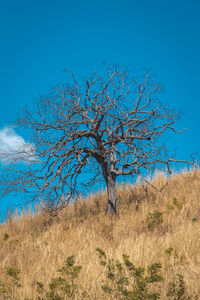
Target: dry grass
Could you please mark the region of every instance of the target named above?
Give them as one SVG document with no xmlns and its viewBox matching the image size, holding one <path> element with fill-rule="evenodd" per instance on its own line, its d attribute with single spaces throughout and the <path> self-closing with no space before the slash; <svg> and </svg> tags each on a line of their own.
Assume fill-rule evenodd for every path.
<svg viewBox="0 0 200 300">
<path fill-rule="evenodd" d="M 128 254 L 136 266 L 146 266 L 155 262 L 160 262 L 165 280 L 162 285 L 161 299 L 165 299 L 169 283 L 178 272 L 184 276 L 185 285 L 189 294 L 196 295 L 196 300 L 200 294 L 200 257 L 199 253 L 200 249 L 200 171 L 183 172 L 179 175 L 175 175 L 170 179 L 167 187 L 160 193 L 149 187 L 146 193 L 139 183 L 134 187 L 127 185 L 117 187 L 120 204 L 120 218 L 111 218 L 105 215 L 105 194 L 91 196 L 85 201 L 80 201 L 67 208 L 55 218 L 51 219 L 46 215 L 37 213 L 34 217 L 29 213 L 23 213 L 17 218 L 13 217 L 0 227 L 0 281 L 9 284 L 5 271 L 8 266 L 16 267 L 21 270 L 21 288 L 11 284 L 10 297 L 4 299 L 37 299 L 35 282 L 39 281 L 46 283 L 50 282 L 51 278 L 56 276 L 56 271 L 63 263 L 66 257 L 74 254 L 77 263 L 83 267 L 78 280 L 80 289 L 77 299 L 82 299 L 82 291 L 85 291 L 86 299 L 114 299 L 104 296 L 101 288 L 102 282 L 105 275 L 98 260 L 98 256 L 95 249 L 100 246 L 110 257 L 121 260 L 122 254 Z M 156 211 L 163 212 L 163 223 L 149 231 L 148 227 L 147 215 Z M 159 175 L 154 179 L 157 186 L 162 186 L 166 179 L 163 175 Z M 167 254 L 165 250 L 173 247 L 173 254 Z"/>
</svg>

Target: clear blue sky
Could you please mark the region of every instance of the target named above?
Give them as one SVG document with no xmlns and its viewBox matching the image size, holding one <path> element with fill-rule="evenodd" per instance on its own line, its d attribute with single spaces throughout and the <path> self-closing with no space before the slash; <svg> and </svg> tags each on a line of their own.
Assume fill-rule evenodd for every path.
<svg viewBox="0 0 200 300">
<path fill-rule="evenodd" d="M 196 0 L 185 1 L 173 0 L 164 1 L 156 0 L 145 0 L 141 1 L 129 0 L 73 1 L 65 0 L 7 0 L 0 2 L 0 97 L 1 104 L 0 117 L 0 130 L 15 121 L 17 112 L 27 104 L 31 103 L 37 95 L 46 93 L 52 85 L 64 79 L 63 68 L 69 68 L 80 76 L 85 77 L 93 71 L 100 69 L 102 60 L 108 63 L 119 63 L 127 66 L 136 74 L 143 68 L 149 68 L 159 81 L 164 85 L 165 92 L 160 99 L 174 108 L 183 112 L 182 120 L 177 124 L 177 128 L 189 128 L 184 134 L 170 139 L 171 148 L 177 148 L 177 159 L 188 159 L 191 153 L 198 152 L 200 147 L 199 124 L 200 98 L 199 94 L 200 78 L 200 1 Z M 5 200 L 0 200 L 0 208 L 5 209 Z M 26 141 L 29 137 L 24 137 Z"/>
</svg>

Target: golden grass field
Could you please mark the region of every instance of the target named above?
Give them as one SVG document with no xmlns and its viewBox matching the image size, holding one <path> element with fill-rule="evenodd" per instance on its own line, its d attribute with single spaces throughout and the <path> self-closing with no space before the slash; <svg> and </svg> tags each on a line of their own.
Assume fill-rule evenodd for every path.
<svg viewBox="0 0 200 300">
<path fill-rule="evenodd" d="M 106 295 L 101 288 L 103 280 L 107 277 L 105 269 L 100 265 L 96 250 L 97 246 L 104 250 L 109 257 L 121 260 L 123 253 L 128 254 L 135 266 L 141 266 L 145 267 L 153 263 L 158 262 L 162 264 L 161 272 L 165 279 L 161 284 L 160 293 L 160 299 L 168 299 L 166 295 L 170 282 L 176 279 L 177 274 L 183 274 L 185 286 L 185 295 L 169 298 L 174 300 L 193 299 L 200 299 L 200 173 L 197 169 L 175 174 L 168 180 L 168 184 L 160 193 L 150 187 L 145 191 L 142 185 L 138 182 L 135 186 L 127 185 L 118 185 L 119 217 L 110 217 L 105 215 L 106 199 L 106 193 L 91 195 L 85 200 L 78 201 L 64 209 L 57 217 L 51 218 L 44 213 L 37 212 L 35 216 L 30 212 L 23 212 L 18 216 L 12 216 L 0 228 L 0 299 L 47 299 L 38 297 L 36 281 L 43 282 L 46 287 L 53 277 L 57 276 L 57 270 L 61 267 L 68 256 L 75 255 L 76 264 L 81 265 L 82 269 L 77 280 L 79 288 L 73 299 L 117 299 L 112 295 Z M 162 212 L 163 222 L 159 224 L 148 225 L 148 213 Z M 20 269 L 19 284 L 16 284 L 6 271 L 8 267 Z M 164 175 L 158 174 L 154 179 L 155 186 L 161 187 L 167 180 Z"/>
</svg>

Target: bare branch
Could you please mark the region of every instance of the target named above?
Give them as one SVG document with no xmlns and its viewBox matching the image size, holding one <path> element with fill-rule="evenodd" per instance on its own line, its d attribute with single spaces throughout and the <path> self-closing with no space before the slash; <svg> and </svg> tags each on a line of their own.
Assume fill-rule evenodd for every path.
<svg viewBox="0 0 200 300">
<path fill-rule="evenodd" d="M 58 203 L 63 207 L 65 202 L 67 202 L 76 195 L 78 189 L 80 174 L 85 176 L 83 181 L 87 181 L 89 185 L 94 184 L 101 174 L 106 184 L 108 193 L 108 210 L 117 212 L 116 180 L 118 176 L 141 176 L 149 184 L 144 177 L 143 173 L 150 172 L 153 168 L 162 166 L 167 167 L 170 173 L 170 164 L 177 161 L 173 158 L 164 156 L 165 148 L 158 142 L 168 129 L 175 133 L 180 132 L 174 128 L 175 114 L 167 110 L 163 109 L 156 100 L 155 95 L 159 90 L 159 86 L 153 83 L 149 74 L 142 79 L 128 80 L 128 72 L 119 71 L 117 67 L 109 69 L 103 80 L 95 73 L 92 79 L 86 81 L 84 87 L 80 85 L 74 74 L 71 71 L 72 84 L 58 84 L 47 97 L 40 97 L 34 112 L 26 109 L 18 121 L 19 126 L 26 128 L 33 133 L 33 142 L 35 149 L 27 154 L 25 149 L 7 153 L 0 152 L 0 158 L 16 162 L 19 157 L 25 164 L 19 168 L 6 167 L 6 176 L 2 176 L 1 182 L 6 192 L 16 192 L 21 191 L 34 199 L 46 201 L 51 206 L 59 207 Z"/>
</svg>

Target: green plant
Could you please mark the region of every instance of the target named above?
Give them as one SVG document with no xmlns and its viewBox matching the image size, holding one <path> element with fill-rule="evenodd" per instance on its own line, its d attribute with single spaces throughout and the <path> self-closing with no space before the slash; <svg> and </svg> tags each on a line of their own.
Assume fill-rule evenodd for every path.
<svg viewBox="0 0 200 300">
<path fill-rule="evenodd" d="M 194 222 L 198 221 L 198 218 L 196 217 L 192 217 L 192 222 Z"/>
<path fill-rule="evenodd" d="M 183 275 L 179 274 L 177 274 L 175 280 L 169 284 L 169 288 L 167 294 L 168 299 L 175 300 L 188 300 L 192 298 L 187 294 L 186 288 Z"/>
<path fill-rule="evenodd" d="M 82 268 L 81 266 L 76 266 L 74 256 L 69 256 L 65 261 L 65 262 L 64 266 L 57 271 L 62 275 L 60 276 L 52 279 L 48 286 L 48 290 L 45 290 L 44 285 L 42 282 L 36 282 L 38 295 L 39 293 L 38 299 L 42 300 L 47 299 L 52 300 L 73 299 L 74 299 L 75 294 L 77 293 L 78 287 L 76 283 L 76 279 L 77 279 Z"/>
<path fill-rule="evenodd" d="M 3 239 L 4 241 L 8 240 L 9 236 L 7 233 L 5 233 Z"/>
<path fill-rule="evenodd" d="M 44 290 L 44 284 L 41 282 L 37 281 L 36 283 L 37 287 L 37 292 L 40 294 L 42 294 Z"/>
<path fill-rule="evenodd" d="M 20 275 L 21 271 L 16 267 L 8 266 L 7 268 L 6 266 L 5 273 L 7 278 L 3 282 L 0 278 L 0 299 L 5 300 L 19 299 L 18 294 L 18 288 L 21 288 L 22 286 L 20 283 L 21 276 Z"/>
<path fill-rule="evenodd" d="M 173 199 L 173 203 L 175 206 L 176 207 L 179 209 L 182 209 L 183 205 L 180 201 L 179 202 L 175 196 Z"/>
<path fill-rule="evenodd" d="M 20 275 L 21 271 L 18 268 L 9 266 L 6 269 L 6 273 L 5 271 L 6 275 L 8 275 L 9 276 L 12 282 L 10 282 L 18 287 L 21 287 L 21 284 L 19 283 L 20 279 Z"/>
<path fill-rule="evenodd" d="M 5 283 L 0 280 L 0 295 L 4 296 L 8 293 Z"/>
<path fill-rule="evenodd" d="M 167 208 L 168 210 L 181 209 L 183 208 L 183 203 L 179 201 L 175 196 L 172 200 L 172 205 L 171 202 L 168 206 L 167 204 Z"/>
<path fill-rule="evenodd" d="M 157 263 L 151 265 L 146 268 L 140 267 L 135 267 L 133 263 L 130 260 L 128 255 L 123 254 L 123 261 L 121 262 L 117 260 L 107 258 L 105 253 L 102 249 L 98 248 L 96 250 L 99 255 L 100 264 L 106 269 L 107 277 L 105 281 L 102 286 L 104 293 L 112 295 L 116 299 L 140 300 L 151 299 L 155 300 L 160 298 L 160 294 L 159 292 L 160 288 L 159 284 L 163 279 L 160 273 L 161 268 L 161 264 Z"/>
<path fill-rule="evenodd" d="M 163 222 L 163 213 L 156 210 L 155 212 L 151 213 L 149 213 L 146 219 L 146 223 L 148 230 L 152 231 L 160 226 Z"/>
<path fill-rule="evenodd" d="M 165 248 L 165 254 L 169 256 L 173 256 L 174 258 L 178 258 L 177 252 L 176 249 L 170 246 L 170 248 L 169 246 L 166 250 Z"/>
</svg>

